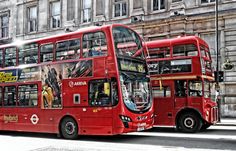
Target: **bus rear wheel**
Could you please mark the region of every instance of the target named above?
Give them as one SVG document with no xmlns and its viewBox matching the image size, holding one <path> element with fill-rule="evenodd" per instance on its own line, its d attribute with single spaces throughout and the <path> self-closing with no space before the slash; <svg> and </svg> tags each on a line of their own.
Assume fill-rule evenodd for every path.
<svg viewBox="0 0 236 151">
<path fill-rule="evenodd" d="M 64 138 L 69 139 L 76 139 L 78 136 L 78 126 L 76 122 L 73 118 L 67 117 L 63 119 L 60 125 L 60 128 L 61 134 Z"/>
<path fill-rule="evenodd" d="M 179 128 L 177 129 L 183 132 L 190 133 L 198 132 L 201 128 L 202 126 L 202 122 L 201 118 L 199 118 L 196 114 L 192 113 L 184 113 L 186 114 L 182 114 L 182 116 L 180 116 L 177 126 Z"/>
</svg>

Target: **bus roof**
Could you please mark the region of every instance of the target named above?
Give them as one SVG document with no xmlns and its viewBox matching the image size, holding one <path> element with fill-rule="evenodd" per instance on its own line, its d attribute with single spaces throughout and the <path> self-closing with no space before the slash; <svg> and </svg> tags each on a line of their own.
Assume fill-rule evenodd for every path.
<svg viewBox="0 0 236 151">
<path fill-rule="evenodd" d="M 41 41 L 45 41 L 51 39 L 58 38 L 66 36 L 71 36 L 76 34 L 80 34 L 88 32 L 98 31 L 103 29 L 106 28 L 111 28 L 115 26 L 120 26 L 127 27 L 127 26 L 120 24 L 109 24 L 111 25 L 95 26 L 81 28 L 75 31 L 67 33 L 63 33 L 51 36 L 40 38 L 35 39 L 31 40 L 21 40 L 17 41 L 17 40 L 13 42 L 8 44 L 0 45 L 0 49 L 3 48 L 9 47 L 13 47 L 25 44 Z"/>
<path fill-rule="evenodd" d="M 205 41 L 200 38 L 196 36 L 182 36 L 184 37 L 179 37 L 168 39 L 156 40 L 152 41 L 148 41 L 146 42 L 146 46 L 149 48 L 154 48 L 158 46 L 159 47 L 165 47 L 170 46 L 176 44 L 189 43 L 195 41 L 198 43 L 208 47 L 208 45 Z"/>
</svg>

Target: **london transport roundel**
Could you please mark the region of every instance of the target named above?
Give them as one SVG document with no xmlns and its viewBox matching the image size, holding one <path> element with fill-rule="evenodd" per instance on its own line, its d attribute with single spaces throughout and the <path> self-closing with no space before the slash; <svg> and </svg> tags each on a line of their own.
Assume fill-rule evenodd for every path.
<svg viewBox="0 0 236 151">
<path fill-rule="evenodd" d="M 35 114 L 33 114 L 30 119 L 32 123 L 32 124 L 36 125 L 38 123 L 39 119 L 37 115 Z"/>
</svg>

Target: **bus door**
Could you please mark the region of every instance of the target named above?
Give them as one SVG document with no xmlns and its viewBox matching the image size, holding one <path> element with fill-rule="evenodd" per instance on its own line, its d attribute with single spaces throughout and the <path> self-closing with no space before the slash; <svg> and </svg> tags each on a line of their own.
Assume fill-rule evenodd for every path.
<svg viewBox="0 0 236 151">
<path fill-rule="evenodd" d="M 174 95 L 175 99 L 174 97 L 174 106 L 176 110 L 177 112 L 177 110 L 182 108 L 186 106 L 187 104 L 187 80 L 175 80 L 174 83 L 175 94 Z"/>
<path fill-rule="evenodd" d="M 153 90 L 154 111 L 155 117 L 155 124 L 153 125 L 164 125 L 168 126 L 172 125 L 171 122 L 172 122 L 173 114 L 174 103 L 173 102 L 173 84 L 170 83 L 172 82 L 164 82 L 162 86 L 158 85 L 157 86 L 153 86 L 152 90 Z"/>
<path fill-rule="evenodd" d="M 82 133 L 87 134 L 98 134 L 96 135 L 103 134 L 112 134 L 112 127 L 113 123 L 112 119 L 113 115 L 112 105 L 111 96 L 111 88 L 110 90 L 111 85 L 109 80 L 107 79 L 100 79 L 98 80 L 93 80 L 89 81 L 88 89 L 89 99 L 88 98 L 89 107 L 83 109 L 83 113 L 85 114 L 82 114 L 83 117 L 81 122 L 82 126 Z"/>
</svg>

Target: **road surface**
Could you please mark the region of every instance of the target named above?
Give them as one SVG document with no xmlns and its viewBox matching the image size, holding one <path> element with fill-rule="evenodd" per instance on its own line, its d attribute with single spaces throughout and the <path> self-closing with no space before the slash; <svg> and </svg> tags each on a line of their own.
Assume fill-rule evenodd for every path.
<svg viewBox="0 0 236 151">
<path fill-rule="evenodd" d="M 171 151 L 203 151 L 207 150 L 211 151 L 224 150 L 236 150 L 236 126 L 211 126 L 208 130 L 204 131 L 194 134 L 178 133 L 174 129 L 170 128 L 154 128 L 148 131 L 142 132 L 138 132 L 115 136 L 81 136 L 76 140 L 67 140 L 59 138 L 54 134 L 25 133 L 13 132 L 0 132 L 0 143 L 1 151 L 152 151 L 157 150 L 164 151 L 162 150 Z"/>
</svg>

